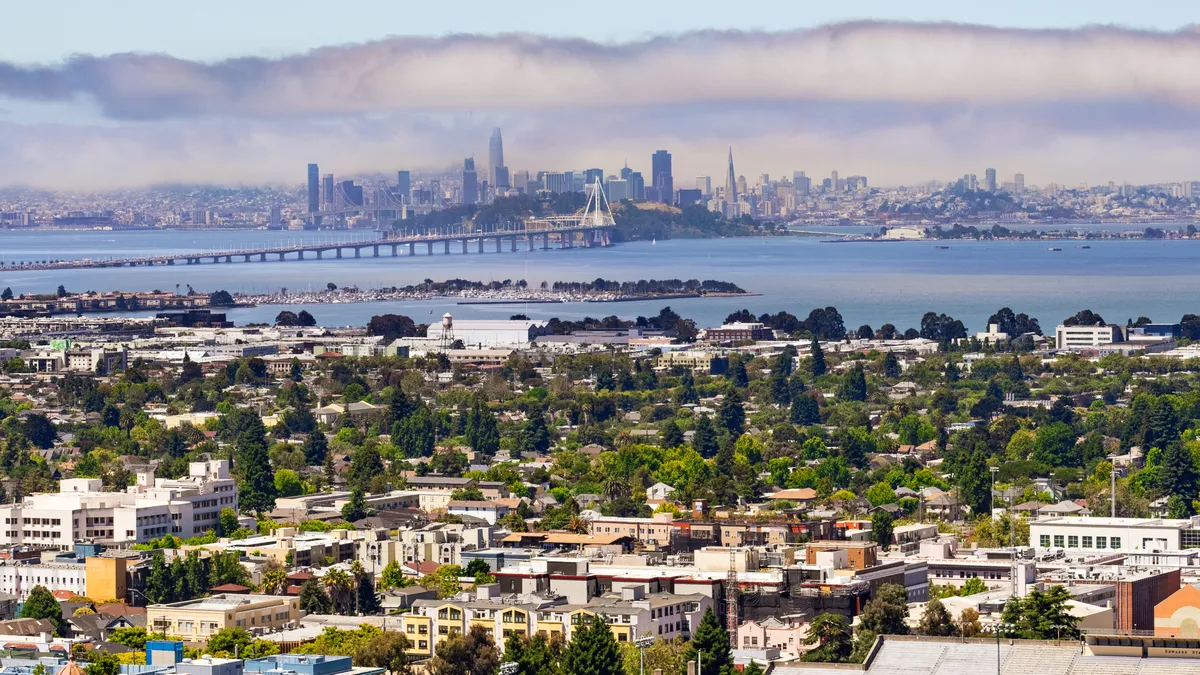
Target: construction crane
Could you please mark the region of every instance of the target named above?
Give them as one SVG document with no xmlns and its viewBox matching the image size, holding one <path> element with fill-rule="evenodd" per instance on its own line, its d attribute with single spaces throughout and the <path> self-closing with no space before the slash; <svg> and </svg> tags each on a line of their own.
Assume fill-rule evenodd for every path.
<svg viewBox="0 0 1200 675">
<path fill-rule="evenodd" d="M 729 568 L 726 583 L 725 593 L 726 611 L 726 626 L 731 648 L 737 649 L 736 635 L 738 624 L 739 604 L 739 582 L 737 568 L 737 550 L 730 545 L 729 550 Z"/>
</svg>

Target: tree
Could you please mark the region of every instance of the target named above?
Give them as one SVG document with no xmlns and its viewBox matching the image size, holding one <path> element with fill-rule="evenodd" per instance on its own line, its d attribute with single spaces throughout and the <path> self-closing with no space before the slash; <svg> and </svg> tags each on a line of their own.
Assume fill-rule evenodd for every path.
<svg viewBox="0 0 1200 675">
<path fill-rule="evenodd" d="M 838 663 L 845 662 L 851 655 L 853 648 L 852 636 L 849 621 L 844 615 L 824 613 L 814 617 L 810 623 L 809 632 L 805 639 L 805 644 L 814 648 L 804 653 L 801 660 L 809 662 L 821 662 Z"/>
<path fill-rule="evenodd" d="M 36 585 L 31 591 L 29 596 L 22 606 L 18 618 L 46 619 L 55 624 L 57 635 L 63 635 L 65 628 L 60 604 L 46 587 L 41 585 Z"/>
<path fill-rule="evenodd" d="M 367 517 L 368 511 L 363 490 L 355 486 L 351 492 L 350 498 L 343 506 L 341 510 L 342 519 L 348 522 L 353 523 Z"/>
<path fill-rule="evenodd" d="M 391 314 L 385 314 L 371 317 L 367 325 L 367 334 L 373 336 L 382 336 L 385 343 L 389 343 L 398 338 L 417 336 L 417 328 L 412 319 L 406 316 Z"/>
<path fill-rule="evenodd" d="M 544 412 L 539 406 L 529 412 L 528 419 L 518 433 L 516 440 L 516 447 L 519 452 L 541 454 L 549 450 L 551 443 L 551 437 L 549 429 L 546 423 Z"/>
<path fill-rule="evenodd" d="M 304 490 L 302 482 L 296 472 L 290 469 L 280 469 L 275 472 L 274 481 L 277 496 L 284 497 L 291 497 L 303 494 Z"/>
<path fill-rule="evenodd" d="M 917 631 L 920 635 L 935 636 L 950 636 L 956 633 L 954 622 L 948 611 L 938 598 L 931 598 L 926 604 L 921 617 Z"/>
<path fill-rule="evenodd" d="M 1192 516 L 1192 500 L 1197 497 L 1198 483 L 1198 476 L 1191 451 L 1181 442 L 1172 442 L 1162 454 L 1161 463 L 1158 469 L 1158 487 L 1162 494 L 1172 497 L 1179 497 L 1182 504 L 1183 513 L 1170 516 L 1177 518 Z M 1178 505 L 1175 510 L 1179 510 Z"/>
<path fill-rule="evenodd" d="M 1002 616 L 1002 621 L 1015 627 L 1015 636 L 1030 639 L 1053 639 L 1060 636 L 1070 639 L 1077 639 L 1080 633 L 1076 627 L 1079 618 L 1070 615 L 1069 606 L 1070 594 L 1064 586 L 1056 585 L 1045 591 L 1034 589 L 1024 598 L 1013 597 L 1006 603 Z"/>
<path fill-rule="evenodd" d="M 383 631 L 379 635 L 364 641 L 358 646 L 353 655 L 353 663 L 358 667 L 384 668 L 392 675 L 411 675 L 412 670 L 407 652 L 413 646 L 404 633 L 389 630 Z"/>
<path fill-rule="evenodd" d="M 281 595 L 288 589 L 288 580 L 286 570 L 280 566 L 277 566 L 264 572 L 262 578 L 261 589 L 263 593 L 270 595 Z"/>
<path fill-rule="evenodd" d="M 620 651 L 616 640 L 612 633 L 607 620 L 603 615 L 596 615 L 591 621 L 575 628 L 571 639 L 563 653 L 562 668 L 564 675 L 622 675 Z"/>
<path fill-rule="evenodd" d="M 817 339 L 814 337 L 810 347 L 810 369 L 814 378 L 824 375 L 827 371 L 826 363 L 823 351 Z"/>
<path fill-rule="evenodd" d="M 897 498 L 895 492 L 889 484 L 885 482 L 880 482 L 873 485 L 866 491 L 865 496 L 868 501 L 873 507 L 882 505 L 895 503 Z"/>
<path fill-rule="evenodd" d="M 43 449 L 48 449 L 52 447 L 57 439 L 57 430 L 45 414 L 35 413 L 26 416 L 22 425 L 22 434 L 34 445 Z"/>
<path fill-rule="evenodd" d="M 209 306 L 228 307 L 232 307 L 235 303 L 233 298 L 229 292 L 224 290 L 219 290 L 209 295 Z"/>
<path fill-rule="evenodd" d="M 983 449 L 977 448 L 973 451 L 964 451 L 966 458 L 957 469 L 957 482 L 961 501 L 969 507 L 972 515 L 987 514 L 991 503 L 990 480 Z"/>
<path fill-rule="evenodd" d="M 1055 422 L 1040 426 L 1036 433 L 1033 452 L 1031 456 L 1032 460 L 1055 466 L 1080 466 L 1080 461 L 1076 446 L 1077 435 L 1071 427 L 1063 422 Z"/>
<path fill-rule="evenodd" d="M 397 560 L 392 560 L 382 570 L 380 576 L 379 589 L 386 590 L 393 588 L 402 588 L 413 584 L 403 573 L 401 567 Z"/>
<path fill-rule="evenodd" d="M 793 424 L 808 426 L 819 423 L 820 417 L 819 406 L 815 398 L 807 395 L 801 395 L 793 397 L 789 414 L 789 421 Z"/>
<path fill-rule="evenodd" d="M 690 643 L 682 638 L 668 639 L 659 638 L 643 650 L 628 642 L 621 643 L 622 656 L 625 675 L 642 675 L 643 653 L 645 662 L 644 672 L 648 674 L 657 671 L 667 674 L 677 675 L 685 673 L 687 669 L 686 653 Z"/>
<path fill-rule="evenodd" d="M 379 614 L 382 609 L 379 593 L 377 593 L 373 575 L 368 573 L 361 569 L 361 563 L 355 562 L 358 566 L 355 576 L 357 577 L 356 586 L 356 605 L 359 616 L 366 616 Z"/>
<path fill-rule="evenodd" d="M 352 456 L 350 465 L 347 475 L 347 481 L 353 487 L 365 492 L 369 487 L 371 480 L 375 477 L 384 473 L 384 466 L 378 450 L 373 444 L 367 444 L 356 451 Z"/>
<path fill-rule="evenodd" d="M 716 437 L 716 433 L 711 420 L 708 415 L 701 415 L 696 418 L 693 431 L 692 445 L 693 449 L 703 457 L 707 459 L 716 455 L 718 448 L 718 442 Z"/>
<path fill-rule="evenodd" d="M 660 446 L 664 448 L 675 448 L 683 445 L 685 441 L 683 433 L 674 419 L 672 418 L 665 421 L 659 430 Z"/>
<path fill-rule="evenodd" d="M 298 318 L 295 312 L 284 310 L 277 314 L 274 322 L 276 326 L 280 326 L 289 327 L 298 325 Z"/>
<path fill-rule="evenodd" d="M 65 286 L 60 284 L 57 288 L 56 293 L 58 298 L 65 298 L 68 294 L 67 289 L 66 291 Z"/>
<path fill-rule="evenodd" d="M 458 593 L 461 589 L 461 585 L 458 579 L 465 575 L 461 565 L 442 564 L 434 572 L 420 579 L 420 583 L 423 587 L 437 590 L 440 598 L 450 597 Z"/>
<path fill-rule="evenodd" d="M 261 438 L 261 434 L 256 435 L 254 431 L 246 430 L 238 441 L 237 468 L 241 476 L 238 499 L 239 504 L 244 511 L 251 511 L 259 514 L 274 509 L 276 490 L 267 449 Z"/>
<path fill-rule="evenodd" d="M 0 300 L 10 301 L 14 298 L 14 294 L 10 287 L 6 287 L 0 294 Z"/>
<path fill-rule="evenodd" d="M 302 446 L 306 463 L 310 466 L 319 466 L 323 464 L 325 460 L 327 452 L 327 440 L 325 434 L 319 430 L 314 429 L 305 440 Z"/>
<path fill-rule="evenodd" d="M 232 507 L 224 507 L 219 514 L 218 527 L 219 529 L 218 534 L 222 536 L 229 536 L 240 527 L 237 513 Z"/>
<path fill-rule="evenodd" d="M 311 313 L 306 310 L 301 310 L 297 315 L 297 325 L 303 327 L 309 327 L 316 326 L 317 324 L 316 320 Z"/>
<path fill-rule="evenodd" d="M 309 614 L 329 614 L 332 610 L 332 603 L 329 596 L 316 578 L 311 578 L 302 583 L 299 603 L 300 609 Z"/>
<path fill-rule="evenodd" d="M 692 634 L 692 641 L 687 653 L 686 660 L 695 661 L 697 653 L 703 652 L 703 657 L 701 663 L 702 669 L 696 675 L 722 675 L 725 669 L 732 666 L 732 656 L 728 633 L 717 617 L 710 605 L 706 610 L 699 624 Z"/>
<path fill-rule="evenodd" d="M 730 357 L 729 367 L 725 374 L 725 376 L 734 387 L 744 388 L 748 385 L 749 381 L 744 362 L 737 354 Z"/>
<path fill-rule="evenodd" d="M 474 625 L 464 634 L 459 633 L 441 641 L 437 644 L 434 656 L 428 664 L 429 675 L 494 675 L 500 663 L 500 654 L 490 632 L 482 626 Z"/>
<path fill-rule="evenodd" d="M 871 538 L 883 549 L 887 549 L 892 543 L 894 530 L 893 521 L 894 519 L 891 513 L 883 509 L 879 509 L 872 514 L 871 522 L 872 522 Z"/>
<path fill-rule="evenodd" d="M 724 396 L 717 412 L 717 416 L 723 428 L 735 437 L 741 435 L 745 420 L 745 413 L 741 401 L 735 390 L 730 390 Z"/>
<path fill-rule="evenodd" d="M 876 590 L 874 598 L 865 605 L 860 616 L 860 629 L 878 634 L 903 635 L 909 633 L 905 620 L 907 616 L 907 594 L 903 586 L 896 584 L 883 584 Z"/>
<path fill-rule="evenodd" d="M 897 379 L 901 377 L 902 373 L 901 367 L 899 361 L 894 352 L 889 351 L 885 356 L 883 364 L 884 374 L 887 379 Z"/>
<path fill-rule="evenodd" d="M 842 384 L 841 393 L 842 398 L 849 401 L 857 401 L 861 402 L 866 401 L 867 395 L 867 386 L 863 369 L 861 364 L 855 364 L 845 376 Z"/>
<path fill-rule="evenodd" d="M 115 654 L 101 650 L 94 650 L 89 655 L 89 659 L 85 669 L 86 675 L 119 675 L 120 671 L 120 662 Z"/>
</svg>

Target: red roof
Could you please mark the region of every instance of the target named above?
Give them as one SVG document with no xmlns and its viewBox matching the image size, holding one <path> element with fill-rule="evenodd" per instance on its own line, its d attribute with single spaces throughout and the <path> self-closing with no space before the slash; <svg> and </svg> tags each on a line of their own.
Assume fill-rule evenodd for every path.
<svg viewBox="0 0 1200 675">
<path fill-rule="evenodd" d="M 251 589 L 248 587 L 231 583 L 221 585 L 210 588 L 210 591 L 221 593 L 248 593 Z"/>
<path fill-rule="evenodd" d="M 66 590 L 56 590 L 52 592 L 53 597 L 59 600 L 68 600 L 73 597 L 77 597 L 78 594 L 74 592 Z"/>
<path fill-rule="evenodd" d="M 409 564 L 408 567 L 414 568 L 422 575 L 434 574 L 441 565 L 435 561 L 425 560 L 414 564 Z"/>
</svg>

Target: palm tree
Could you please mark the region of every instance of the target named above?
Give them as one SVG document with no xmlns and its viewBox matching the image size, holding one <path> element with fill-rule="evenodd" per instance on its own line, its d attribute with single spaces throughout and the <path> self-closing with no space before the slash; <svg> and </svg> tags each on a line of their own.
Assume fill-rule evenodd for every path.
<svg viewBox="0 0 1200 675">
<path fill-rule="evenodd" d="M 587 534 L 590 526 L 586 520 L 578 516 L 572 516 L 566 525 L 566 530 L 579 534 Z"/>
<path fill-rule="evenodd" d="M 343 570 L 334 568 L 326 571 L 322 578 L 325 586 L 339 613 L 349 614 L 351 594 L 355 587 L 352 578 Z"/>
<path fill-rule="evenodd" d="M 629 491 L 629 484 L 623 479 L 614 475 L 610 475 L 603 485 L 603 491 L 605 496 L 610 500 L 616 500 L 626 495 Z"/>
<path fill-rule="evenodd" d="M 281 595 L 286 591 L 288 584 L 287 573 L 285 569 L 281 568 L 275 568 L 267 571 L 263 574 L 261 587 L 263 592 L 269 595 Z"/>
</svg>

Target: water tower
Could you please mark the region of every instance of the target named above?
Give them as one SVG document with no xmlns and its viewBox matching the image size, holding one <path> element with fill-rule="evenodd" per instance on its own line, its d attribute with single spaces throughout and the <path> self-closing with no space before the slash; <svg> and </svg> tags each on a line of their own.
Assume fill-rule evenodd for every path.
<svg viewBox="0 0 1200 675">
<path fill-rule="evenodd" d="M 441 322 L 441 333 L 439 345 L 443 350 L 449 350 L 454 342 L 453 331 L 453 320 L 451 314 L 448 312 L 443 315 Z"/>
</svg>

